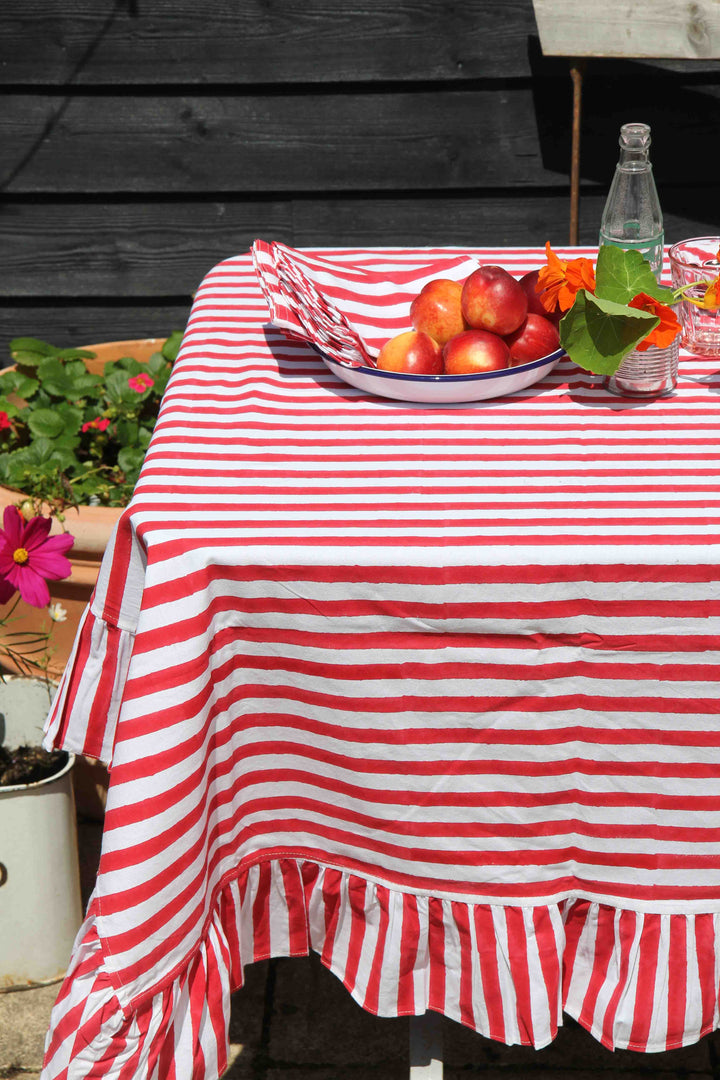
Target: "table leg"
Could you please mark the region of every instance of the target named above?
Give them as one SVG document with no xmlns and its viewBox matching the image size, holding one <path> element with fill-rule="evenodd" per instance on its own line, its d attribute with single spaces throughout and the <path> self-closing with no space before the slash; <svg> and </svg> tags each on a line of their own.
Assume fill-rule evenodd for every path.
<svg viewBox="0 0 720 1080">
<path fill-rule="evenodd" d="M 442 1016 L 434 1012 L 428 1012 L 423 1015 L 410 1017 L 410 1069 L 409 1074 L 410 1080 L 442 1080 L 443 1076 L 442 1043 Z"/>
</svg>

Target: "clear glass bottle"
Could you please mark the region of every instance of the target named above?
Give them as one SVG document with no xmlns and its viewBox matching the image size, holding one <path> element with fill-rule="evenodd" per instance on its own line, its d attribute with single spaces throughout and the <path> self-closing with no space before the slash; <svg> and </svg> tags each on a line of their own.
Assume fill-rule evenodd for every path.
<svg viewBox="0 0 720 1080">
<path fill-rule="evenodd" d="M 620 156 L 602 216 L 599 240 L 600 245 L 611 244 L 626 249 L 637 249 L 651 264 L 658 279 L 662 270 L 664 235 L 663 219 L 649 155 L 651 141 L 649 125 L 641 123 L 630 123 L 622 126 L 620 134 Z"/>
</svg>

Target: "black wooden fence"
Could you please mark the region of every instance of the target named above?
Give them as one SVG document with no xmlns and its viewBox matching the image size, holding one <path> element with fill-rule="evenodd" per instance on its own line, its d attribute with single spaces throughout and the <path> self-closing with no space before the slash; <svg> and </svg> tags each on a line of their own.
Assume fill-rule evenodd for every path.
<svg viewBox="0 0 720 1080">
<path fill-rule="evenodd" d="M 157 335 L 185 325 L 193 290 L 216 261 L 246 249 L 257 236 L 301 246 L 425 244 L 429 245 L 562 243 L 568 240 L 571 96 L 568 61 L 542 57 L 531 0 L 369 0 L 347 3 L 337 0 L 4 0 L 0 6 L 0 362 L 13 335 L 34 335 L 62 345 Z M 716 154 L 719 131 L 720 63 L 704 61 L 670 64 L 589 60 L 585 80 L 581 169 L 580 242 L 593 242 L 616 158 L 618 126 L 628 120 L 645 120 L 653 126 L 653 157 L 669 240 L 720 231 Z"/>
</svg>

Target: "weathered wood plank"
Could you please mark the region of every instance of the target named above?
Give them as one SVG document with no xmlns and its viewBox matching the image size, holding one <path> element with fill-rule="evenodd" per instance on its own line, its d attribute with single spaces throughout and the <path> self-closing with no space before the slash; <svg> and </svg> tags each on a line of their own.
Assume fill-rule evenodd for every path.
<svg viewBox="0 0 720 1080">
<path fill-rule="evenodd" d="M 720 5 L 712 0 L 701 0 L 688 4 L 680 4 L 675 0 L 606 0 L 599 4 L 595 0 L 534 0 L 534 8 L 543 51 L 546 55 L 651 58 L 720 59 Z"/>
<path fill-rule="evenodd" d="M 570 79 L 545 79 L 528 85 L 522 81 L 503 83 L 498 88 L 361 92 L 177 95 L 91 93 L 87 95 L 8 94 L 0 111 L 0 144 L 4 149 L 0 186 L 9 193 L 207 193 L 209 198 L 222 193 L 409 191 L 555 188 L 567 185 L 569 168 Z M 712 145 L 718 134 L 720 76 L 685 85 L 681 75 L 638 80 L 633 97 L 633 114 L 651 124 L 654 134 L 653 161 L 667 184 L 682 184 L 688 181 L 688 162 L 697 160 L 697 145 Z M 616 160 L 618 127 L 627 119 L 627 85 L 588 76 L 584 96 L 581 176 L 585 183 L 608 183 Z M 693 169 L 693 180 L 715 184 L 714 167 L 706 160 Z"/>
<path fill-rule="evenodd" d="M 193 82 L 233 84 L 395 80 L 427 80 L 529 74 L 526 38 L 536 32 L 531 0 L 465 0 L 461 5 L 448 0 L 365 0 L 361 3 L 331 3 L 326 0 L 284 0 L 278 5 L 259 0 L 153 0 L 152 4 L 119 3 L 115 0 L 38 0 L 4 0 L 0 8 L 0 78 L 5 84 L 54 85 L 71 82 L 77 85 L 182 84 Z"/>
<path fill-rule="evenodd" d="M 105 304 L 94 305 L 83 301 L 53 306 L 39 299 L 37 304 L 20 306 L 0 305 L 0 366 L 9 361 L 9 342 L 16 336 L 33 336 L 61 347 L 77 346 L 105 341 L 133 339 L 145 337 L 166 336 L 172 329 L 184 330 L 190 310 L 189 303 L 175 301 L 147 305 L 137 304 L 118 307 Z"/>
<path fill-rule="evenodd" d="M 280 240 L 293 246 L 496 245 L 566 244 L 569 225 L 569 194 L 561 190 L 553 193 L 515 196 L 502 194 L 407 197 L 308 198 L 284 201 L 131 203 L 28 203 L 6 205 L 0 213 L 0 299 L 20 298 L 130 298 L 191 295 L 207 271 L 223 258 L 247 250 L 257 237 Z M 662 190 L 668 243 L 693 235 L 715 234 L 720 228 L 717 212 L 700 190 Z M 596 240 L 605 194 L 584 191 L 580 206 L 580 243 L 592 243 Z"/>
<path fill-rule="evenodd" d="M 179 96 L 97 94 L 63 97 L 28 94 L 9 94 L 0 113 L 0 138 L 5 164 L 0 183 L 8 192 L 248 192 L 445 189 L 449 188 L 558 186 L 567 183 L 567 176 L 544 167 L 531 89 L 522 84 L 502 90 L 454 90 L 442 93 L 420 92 Z M 569 108 L 569 80 L 555 88 L 554 109 Z"/>
</svg>

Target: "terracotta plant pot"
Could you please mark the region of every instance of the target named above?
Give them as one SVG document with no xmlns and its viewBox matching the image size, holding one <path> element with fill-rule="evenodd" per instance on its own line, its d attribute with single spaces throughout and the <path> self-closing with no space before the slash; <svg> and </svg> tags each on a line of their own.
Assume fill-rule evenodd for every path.
<svg viewBox="0 0 720 1080">
<path fill-rule="evenodd" d="M 67 612 L 67 621 L 54 624 L 51 640 L 52 654 L 48 674 L 56 680 L 62 675 L 71 651 L 80 619 L 97 580 L 100 564 L 111 533 L 122 512 L 121 507 L 81 506 L 77 510 L 69 507 L 65 513 L 65 527 L 76 539 L 69 556 L 72 566 L 72 576 L 61 581 L 48 583 L 52 599 L 60 602 Z M 96 359 L 86 361 L 87 368 L 94 374 L 102 374 L 105 363 L 115 361 L 126 356 L 133 356 L 140 362 L 146 362 L 151 355 L 162 348 L 166 338 L 150 338 L 95 344 L 80 347 L 96 353 Z M 49 620 L 46 611 L 21 605 L 13 618 L 12 629 L 22 631 L 48 628 Z M 21 492 L 0 485 L 0 515 L 6 505 L 18 503 L 24 497 Z M 61 526 L 54 520 L 51 533 L 62 532 Z M 0 607 L 0 617 L 10 607 L 11 602 L 4 608 Z"/>
<path fill-rule="evenodd" d="M 68 579 L 48 583 L 52 601 L 60 602 L 67 612 L 67 621 L 54 623 L 51 640 L 52 652 L 48 672 L 51 679 L 58 680 L 63 672 L 71 651 L 82 614 L 91 597 L 104 553 L 112 531 L 123 510 L 119 507 L 80 506 L 77 510 L 69 507 L 65 514 L 65 527 L 76 539 L 69 555 L 73 571 Z M 78 809 L 86 816 L 96 818 L 103 813 L 107 776 L 105 768 L 79 759 L 74 773 Z M 144 363 L 163 346 L 166 338 L 150 338 L 88 345 L 80 347 L 96 353 L 95 359 L 86 361 L 87 370 L 101 375 L 105 364 L 129 355 Z M 0 642 L 12 631 L 45 631 L 51 624 L 46 610 L 19 604 L 10 627 L 0 629 Z M 0 517 L 6 505 L 16 504 L 22 500 L 23 493 L 0 485 Z M 18 670 L 3 658 L 2 667 L 11 672 Z M 12 606 L 12 599 L 8 605 L 0 606 L 0 618 Z M 51 533 L 62 532 L 60 525 L 54 520 Z"/>
</svg>

